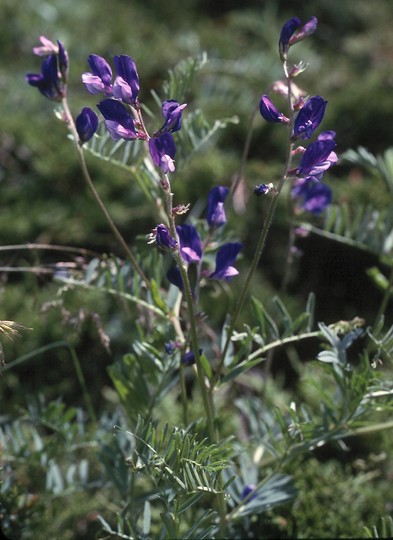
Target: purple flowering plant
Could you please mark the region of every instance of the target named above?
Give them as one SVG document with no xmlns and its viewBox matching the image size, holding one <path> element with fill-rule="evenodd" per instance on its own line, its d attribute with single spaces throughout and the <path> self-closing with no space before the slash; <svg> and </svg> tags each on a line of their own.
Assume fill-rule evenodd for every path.
<svg viewBox="0 0 393 540">
<path fill-rule="evenodd" d="M 168 509 L 163 520 L 167 533 L 182 534 L 176 528 L 182 514 L 207 492 L 213 501 L 214 512 L 206 516 L 213 537 L 231 537 L 240 520 L 265 511 L 267 493 L 273 493 L 274 504 L 289 501 L 295 493 L 290 478 L 273 471 L 268 482 L 260 458 L 247 465 L 248 473 L 242 472 L 242 458 L 236 454 L 247 454 L 255 441 L 230 443 L 225 422 L 225 406 L 233 412 L 237 406 L 245 417 L 259 416 L 238 393 L 237 383 L 254 392 L 253 385 L 246 380 L 250 370 L 261 365 L 273 351 L 298 340 L 314 338 L 329 344 L 317 359 L 330 364 L 341 391 L 349 379 L 342 361 L 348 347 L 362 332 L 362 323 L 342 332 L 350 338 L 343 344 L 340 332 L 321 324 L 319 330 L 312 330 L 312 296 L 303 317 L 293 324 L 285 306 L 277 300 L 282 319 L 281 326 L 269 315 L 260 301 L 251 294 L 277 208 L 284 194 L 288 192 L 290 231 L 283 285 L 285 291 L 300 229 L 297 217 L 318 221 L 333 202 L 333 189 L 323 180 L 338 160 L 334 130 L 322 129 L 328 102 L 320 95 L 310 95 L 295 83 L 306 67 L 301 63 L 289 65 L 290 49 L 317 30 L 317 19 L 312 17 L 304 23 L 296 16 L 284 23 L 279 36 L 278 54 L 283 70 L 283 79 L 270 85 L 274 98 L 265 93 L 256 102 L 256 114 L 277 129 L 287 130 L 287 146 L 282 174 L 246 188 L 263 216 L 255 245 L 247 246 L 237 238 L 234 227 L 235 199 L 239 181 L 216 183 L 197 201 L 177 201 L 181 170 L 176 157 L 184 131 L 192 130 L 186 116 L 192 114 L 193 104 L 184 103 L 184 95 L 157 97 L 159 113 L 155 114 L 142 103 L 145 92 L 137 70 L 137 60 L 125 54 L 115 55 L 112 62 L 97 54 L 90 54 L 87 59 L 88 70 L 81 75 L 81 87 L 88 102 L 74 118 L 68 100 L 69 59 L 63 44 L 41 37 L 41 44 L 32 51 L 43 59 L 40 72 L 26 74 L 26 81 L 48 99 L 61 106 L 60 115 L 71 135 L 86 184 L 122 251 L 123 258 L 94 260 L 78 284 L 91 288 L 98 268 L 105 268 L 105 288 L 99 275 L 96 282 L 108 292 L 131 304 L 137 336 L 120 366 L 110 368 L 110 375 L 133 430 L 129 461 L 133 474 L 157 475 L 157 493 Z M 151 209 L 151 228 L 145 232 L 142 249 L 129 245 L 96 189 L 87 164 L 86 152 L 115 163 L 114 155 L 119 150 L 135 159 L 125 171 L 132 171 Z M 319 438 L 300 426 L 303 421 L 292 408 L 287 418 L 279 417 L 285 429 L 280 440 L 271 442 L 272 456 L 279 455 L 277 469 L 292 458 L 291 443 L 307 451 L 325 443 L 325 432 Z M 159 417 L 160 402 L 174 397 L 173 403 L 181 404 L 181 426 L 172 431 L 166 426 L 161 440 L 153 422 Z M 226 292 L 227 312 L 221 327 L 210 322 L 208 309 L 212 302 L 220 303 Z M 247 302 L 254 307 L 255 322 L 239 324 Z M 245 150 L 240 168 L 243 172 L 247 154 Z M 69 286 L 78 286 L 77 280 L 69 277 Z M 247 268 L 244 263 L 245 253 L 251 258 Z M 195 383 L 191 393 L 187 385 L 190 379 Z M 146 508 L 156 500 L 144 499 Z M 220 449 L 226 458 L 215 459 Z M 252 483 L 246 479 L 252 468 Z M 196 387 L 195 411 L 192 406 Z M 152 447 L 161 444 L 158 452 Z"/>
</svg>

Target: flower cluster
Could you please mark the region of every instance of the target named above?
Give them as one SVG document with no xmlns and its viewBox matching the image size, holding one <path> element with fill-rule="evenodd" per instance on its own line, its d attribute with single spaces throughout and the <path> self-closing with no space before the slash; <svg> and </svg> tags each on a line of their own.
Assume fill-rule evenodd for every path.
<svg viewBox="0 0 393 540">
<path fill-rule="evenodd" d="M 161 168 L 163 173 L 174 172 L 176 147 L 172 134 L 182 128 L 182 113 L 187 104 L 179 104 L 174 98 L 162 102 L 163 125 L 151 137 L 147 132 L 142 116 L 139 100 L 139 77 L 134 60 L 128 55 L 114 56 L 115 76 L 109 63 L 100 55 L 92 54 L 88 58 L 90 72 L 82 73 L 82 81 L 89 93 L 93 95 L 101 94 L 105 97 L 97 105 L 111 138 L 115 141 L 122 139 L 129 141 L 139 139 L 148 141 L 148 147 L 154 165 Z M 28 84 L 37 88 L 47 98 L 53 101 L 62 102 L 66 97 L 68 73 L 68 55 L 60 40 L 56 44 L 42 35 L 40 39 L 41 45 L 33 48 L 34 54 L 45 57 L 41 69 L 41 73 L 29 73 L 25 76 Z M 90 107 L 84 107 L 75 120 L 75 128 L 79 138 L 79 145 L 89 141 L 98 129 L 99 121 L 95 112 Z"/>
<path fill-rule="evenodd" d="M 107 129 L 113 140 L 131 140 L 140 139 L 148 141 L 149 151 L 155 166 L 160 167 L 164 174 L 175 171 L 174 161 L 176 150 L 175 143 L 172 134 L 181 129 L 182 119 L 182 112 L 187 104 L 180 104 L 174 99 L 167 100 L 162 103 L 162 112 L 165 124 L 150 137 L 147 131 L 141 115 L 141 109 L 139 101 L 139 78 L 135 62 L 131 57 L 126 55 L 114 56 L 114 64 L 117 76 L 113 77 L 112 68 L 105 59 L 97 55 L 93 54 L 88 57 L 88 61 L 91 71 L 82 75 L 82 81 L 90 94 L 103 94 L 105 98 L 97 106 L 103 117 Z"/>
<path fill-rule="evenodd" d="M 155 241 L 160 248 L 166 251 L 174 251 L 179 244 L 180 256 L 186 265 L 195 264 L 200 266 L 202 262 L 203 252 L 207 247 L 203 244 L 199 233 L 196 227 L 190 224 L 185 224 L 176 226 L 177 240 L 171 235 L 169 229 L 163 224 L 159 224 L 152 232 L 150 236 L 150 241 Z M 234 266 L 237 257 L 243 246 L 238 242 L 229 242 L 222 245 L 218 250 L 216 254 L 214 271 L 209 271 L 205 274 L 207 278 L 229 281 L 240 272 Z M 216 229 L 223 226 L 227 221 L 224 205 L 225 199 L 228 193 L 229 189 L 223 186 L 215 186 L 209 191 L 207 204 L 206 217 L 210 235 Z M 183 283 L 179 267 L 177 265 L 172 267 L 167 274 L 167 279 L 181 290 L 183 289 Z"/>
<path fill-rule="evenodd" d="M 267 95 L 262 96 L 260 102 L 260 112 L 263 118 L 269 122 L 279 123 L 290 126 L 292 143 L 311 139 L 324 118 L 327 101 L 318 95 L 307 98 L 294 84 L 292 80 L 305 68 L 301 66 L 295 66 L 288 71 L 286 63 L 289 48 L 315 31 L 317 26 L 317 19 L 313 16 L 304 25 L 297 16 L 284 23 L 279 40 L 279 54 L 285 66 L 288 81 L 276 83 L 273 87 L 275 91 L 287 97 L 290 91 L 291 114 L 289 118 L 282 113 L 278 109 Z M 336 134 L 332 131 L 325 131 L 318 136 L 315 142 L 310 143 L 307 148 L 299 146 L 293 151 L 293 155 L 301 154 L 300 166 L 288 172 L 293 178 L 292 195 L 301 209 L 316 214 L 321 213 L 332 200 L 332 193 L 329 186 L 321 182 L 324 173 L 337 162 L 337 156 L 334 151 L 336 144 L 334 140 Z M 262 184 L 255 189 L 255 193 L 259 195 L 267 192 Z"/>
</svg>

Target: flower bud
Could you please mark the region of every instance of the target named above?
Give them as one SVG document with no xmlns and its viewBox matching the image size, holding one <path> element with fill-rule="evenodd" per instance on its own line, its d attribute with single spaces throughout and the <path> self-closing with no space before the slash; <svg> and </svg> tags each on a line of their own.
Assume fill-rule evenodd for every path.
<svg viewBox="0 0 393 540">
<path fill-rule="evenodd" d="M 76 117 L 75 123 L 76 129 L 78 133 L 80 142 L 82 144 L 90 140 L 93 136 L 97 130 L 98 126 L 98 118 L 94 111 L 87 107 L 86 107 L 81 110 L 80 114 Z"/>
</svg>

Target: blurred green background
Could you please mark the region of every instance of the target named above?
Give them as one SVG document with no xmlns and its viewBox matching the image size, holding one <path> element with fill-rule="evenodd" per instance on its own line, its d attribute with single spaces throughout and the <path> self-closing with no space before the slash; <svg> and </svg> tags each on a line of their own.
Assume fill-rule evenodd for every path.
<svg viewBox="0 0 393 540">
<path fill-rule="evenodd" d="M 278 36 L 283 22 L 296 14 L 306 21 L 313 14 L 320 20 L 317 33 L 293 49 L 292 61 L 303 60 L 310 64 L 298 83 L 312 95 L 321 94 L 329 103 L 323 127 L 337 131 L 338 152 L 361 145 L 378 154 L 393 144 L 393 114 L 392 85 L 393 35 L 391 31 L 393 4 L 387 0 L 273 1 L 221 1 L 193 0 L 181 1 L 77 0 L 0 0 L 1 35 L 0 166 L 0 246 L 10 246 L 29 242 L 86 248 L 96 252 L 122 254 L 87 192 L 63 124 L 53 115 L 53 104 L 24 82 L 25 73 L 40 71 L 40 60 L 30 52 L 41 34 L 64 43 L 70 55 L 69 99 L 75 115 L 83 105 L 94 106 L 98 99 L 88 94 L 79 80 L 82 72 L 88 69 L 86 58 L 92 52 L 111 59 L 114 54 L 130 54 L 137 63 L 141 84 L 141 101 L 154 108 L 150 90 L 160 91 L 167 74 L 180 60 L 206 52 L 209 61 L 197 77 L 188 98 L 189 109 L 202 108 L 208 120 L 237 115 L 239 123 L 228 127 L 215 141 L 175 175 L 174 188 L 178 202 L 198 204 L 214 184 L 230 184 L 238 170 L 250 115 L 260 96 L 281 73 L 277 53 Z M 72 291 L 59 296 L 49 274 L 27 270 L 63 261 L 75 262 L 75 255 L 57 251 L 2 250 L 0 267 L 16 270 L 1 272 L 0 319 L 14 320 L 34 330 L 23 332 L 22 337 L 3 344 L 8 362 L 67 336 L 77 347 L 92 390 L 100 401 L 108 363 L 128 350 L 130 330 L 115 302 L 99 294 Z M 369 284 L 363 270 L 373 262 L 366 256 L 317 238 L 305 246 L 304 257 L 290 287 L 290 302 L 302 301 L 312 288 L 320 299 L 317 309 L 319 319 L 327 322 L 362 315 L 375 307 L 369 295 L 358 294 Z M 243 269 L 252 255 L 260 220 L 260 200 L 251 196 L 254 185 L 268 181 L 280 172 L 284 132 L 258 118 L 254 130 L 241 199 L 230 223 L 234 237 L 245 242 Z M 144 237 L 155 225 L 155 218 L 139 189 L 128 180 L 127 174 L 89 157 L 92 175 L 98 189 L 127 241 L 135 240 L 140 250 L 146 249 Z M 49 398 L 60 394 L 75 400 L 75 381 L 66 351 L 57 350 L 41 355 L 13 370 L 0 383 L 5 400 L 1 400 L 5 409 L 10 411 L 25 393 L 45 392 Z M 266 299 L 280 286 L 287 242 L 284 204 L 279 212 L 269 240 L 266 257 L 254 286 L 254 293 Z M 337 201 L 365 202 L 372 198 L 378 204 L 386 204 L 383 192 L 373 180 L 343 164 L 328 174 Z M 112 341 L 112 359 L 97 339 L 97 325 L 78 311 L 81 306 L 99 315 Z M 228 303 L 217 308 L 217 321 L 225 315 Z"/>
</svg>

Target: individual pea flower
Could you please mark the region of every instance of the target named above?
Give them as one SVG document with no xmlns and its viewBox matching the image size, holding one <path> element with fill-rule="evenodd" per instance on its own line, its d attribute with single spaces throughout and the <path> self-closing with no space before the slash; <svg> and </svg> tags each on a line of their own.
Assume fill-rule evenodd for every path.
<svg viewBox="0 0 393 540">
<path fill-rule="evenodd" d="M 111 96 L 113 92 L 112 83 L 112 69 L 106 60 L 102 57 L 92 53 L 88 58 L 88 63 L 92 72 L 82 73 L 82 81 L 89 93 L 94 95 L 95 94 L 103 93 L 107 96 Z"/>
<path fill-rule="evenodd" d="M 79 136 L 80 145 L 90 140 L 93 136 L 97 130 L 99 121 L 97 115 L 93 110 L 88 107 L 84 107 L 76 118 L 75 122 L 75 126 Z"/>
<path fill-rule="evenodd" d="M 155 137 L 162 135 L 160 134 L 171 132 L 169 133 L 173 133 L 180 130 L 182 123 L 182 113 L 187 104 L 180 105 L 177 100 L 171 99 L 172 100 L 167 100 L 162 103 L 162 112 L 164 119 L 164 125 L 152 136 Z"/>
<path fill-rule="evenodd" d="M 208 276 L 213 279 L 222 279 L 226 281 L 230 281 L 233 277 L 239 274 L 238 270 L 233 266 L 238 255 L 243 246 L 242 243 L 234 242 L 225 244 L 219 249 L 216 255 L 215 266 L 215 270 Z"/>
<path fill-rule="evenodd" d="M 314 96 L 309 99 L 300 109 L 295 119 L 293 137 L 296 139 L 309 139 L 320 124 L 324 116 L 327 103 L 321 96 Z"/>
<path fill-rule="evenodd" d="M 171 133 L 164 133 L 158 137 L 153 137 L 149 139 L 149 149 L 153 162 L 155 166 L 160 167 L 164 174 L 175 171 L 175 165 L 174 160 L 176 152 L 176 148 L 175 143 L 173 137 Z"/>
<path fill-rule="evenodd" d="M 97 107 L 105 119 L 105 124 L 113 140 L 116 141 L 121 138 L 125 140 L 132 140 L 140 138 L 144 138 L 144 134 L 139 134 L 135 128 L 134 121 L 132 116 L 121 102 L 110 98 L 106 98 L 99 103 Z"/>
<path fill-rule="evenodd" d="M 315 32 L 317 28 L 318 22 L 317 18 L 313 15 L 308 21 L 301 26 L 301 28 L 296 31 L 292 35 L 289 40 L 289 47 L 309 36 Z"/>
<path fill-rule="evenodd" d="M 279 41 L 279 52 L 281 60 L 284 61 L 287 59 L 287 54 L 290 46 L 294 45 L 294 44 L 315 32 L 318 23 L 317 18 L 313 16 L 301 27 L 301 19 L 298 17 L 294 17 L 285 22 L 281 30 Z"/>
<path fill-rule="evenodd" d="M 171 236 L 169 229 L 163 224 L 159 224 L 153 230 L 149 236 L 149 243 L 156 242 L 157 246 L 165 250 L 174 251 L 177 247 L 177 240 Z"/>
<path fill-rule="evenodd" d="M 68 55 L 63 45 L 59 40 L 57 47 L 51 42 L 47 41 L 55 48 L 55 52 L 46 56 L 42 63 L 41 69 L 41 73 L 28 73 L 25 78 L 29 85 L 37 88 L 48 100 L 61 102 L 66 95 L 66 89 L 68 73 Z M 40 55 L 44 55 L 42 47 L 34 48 L 40 51 Z"/>
<path fill-rule="evenodd" d="M 186 105 L 186 104 L 181 105 L 175 100 L 167 100 L 162 103 L 162 113 L 164 117 L 164 124 L 149 140 L 149 150 L 154 164 L 162 169 L 163 173 L 174 172 L 175 168 L 174 158 L 176 152 L 176 148 L 172 133 L 181 129 L 182 119 L 182 112 Z"/>
<path fill-rule="evenodd" d="M 120 99 L 124 102 L 135 106 L 138 104 L 139 84 L 139 78 L 134 60 L 127 55 L 114 56 L 114 62 L 117 74 L 113 86 L 113 96 L 118 99 Z"/>
<path fill-rule="evenodd" d="M 273 183 L 266 184 L 262 183 L 257 186 L 255 186 L 254 191 L 254 193 L 258 196 L 264 195 L 270 193 L 273 189 L 274 191 L 274 187 Z"/>
<path fill-rule="evenodd" d="M 180 253 L 184 261 L 188 263 L 197 263 L 201 260 L 202 254 L 202 247 L 200 238 L 197 229 L 193 225 L 186 224 L 175 227 L 179 238 L 180 246 Z"/>
<path fill-rule="evenodd" d="M 224 205 L 224 203 L 229 191 L 229 188 L 222 186 L 215 186 L 209 191 L 207 204 L 206 217 L 207 222 L 210 228 L 222 227 L 227 221 Z"/>
<path fill-rule="evenodd" d="M 334 151 L 336 144 L 334 140 L 335 132 L 331 131 L 325 131 L 318 136 L 317 140 L 309 145 L 303 155 L 299 166 L 296 170 L 297 177 L 312 177 L 317 180 L 321 180 L 325 171 L 327 170 L 336 163 L 338 159 L 337 155 Z"/>
<path fill-rule="evenodd" d="M 300 204 L 300 208 L 315 215 L 320 215 L 332 201 L 332 191 L 329 186 L 312 178 L 302 178 L 296 180 L 291 192 L 292 197 L 301 201 Z"/>
<path fill-rule="evenodd" d="M 267 95 L 262 95 L 260 102 L 260 112 L 262 116 L 266 121 L 271 122 L 277 123 L 288 124 L 289 123 L 289 119 L 279 111 Z"/>
</svg>

